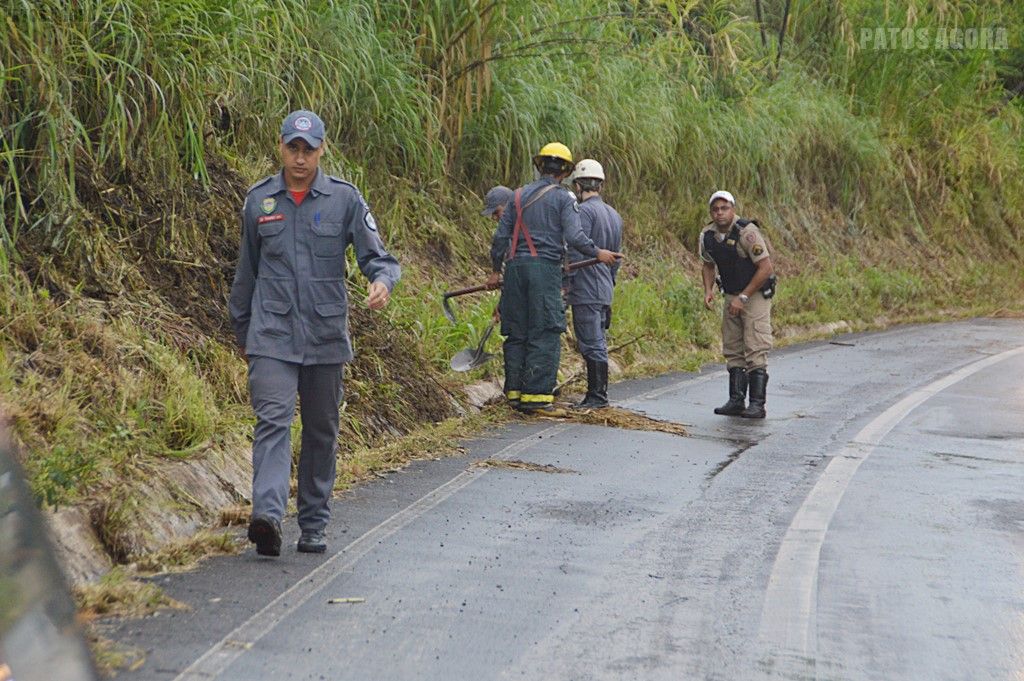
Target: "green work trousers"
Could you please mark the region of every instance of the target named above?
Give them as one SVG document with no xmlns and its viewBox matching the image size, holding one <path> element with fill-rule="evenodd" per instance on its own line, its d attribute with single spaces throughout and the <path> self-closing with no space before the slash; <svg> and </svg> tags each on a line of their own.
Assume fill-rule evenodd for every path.
<svg viewBox="0 0 1024 681">
<path fill-rule="evenodd" d="M 518 395 L 523 406 L 539 406 L 552 402 L 560 358 L 560 337 L 566 328 L 565 311 L 561 294 L 562 271 L 559 263 L 532 257 L 512 259 L 506 264 L 500 309 L 501 315 L 501 331 L 504 336 L 505 390 L 508 396 Z"/>
</svg>

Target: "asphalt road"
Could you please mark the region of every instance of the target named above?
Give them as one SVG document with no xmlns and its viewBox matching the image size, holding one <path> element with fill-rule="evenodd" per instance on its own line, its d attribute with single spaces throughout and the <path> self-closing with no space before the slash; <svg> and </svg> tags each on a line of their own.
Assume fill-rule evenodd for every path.
<svg viewBox="0 0 1024 681">
<path fill-rule="evenodd" d="M 246 554 L 210 561 L 194 573 L 160 578 L 161 586 L 193 609 L 105 625 L 105 635 L 147 651 L 146 664 L 117 678 L 173 681 L 547 679 L 779 679 L 1022 679 L 1024 667 L 1024 321 L 980 320 L 851 336 L 776 352 L 771 359 L 767 421 L 714 416 L 711 409 L 725 400 L 726 378 L 720 367 L 612 387 L 618 405 L 689 425 L 690 437 L 550 422 L 517 424 L 469 445 L 469 456 L 416 463 L 403 472 L 360 488 L 336 501 L 326 556 L 296 555 L 294 521 L 286 527 L 286 550 L 277 561 Z M 488 456 L 567 468 L 559 473 L 471 466 Z"/>
</svg>

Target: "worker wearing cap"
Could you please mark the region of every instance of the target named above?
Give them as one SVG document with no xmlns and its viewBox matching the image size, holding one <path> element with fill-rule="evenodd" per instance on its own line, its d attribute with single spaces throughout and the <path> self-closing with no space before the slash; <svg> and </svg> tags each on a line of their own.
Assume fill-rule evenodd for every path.
<svg viewBox="0 0 1024 681">
<path fill-rule="evenodd" d="M 600 264 L 577 270 L 571 274 L 568 301 L 572 308 L 573 327 L 579 351 L 583 355 L 587 369 L 587 395 L 577 406 L 583 408 L 603 408 L 608 406 L 607 392 L 608 380 L 608 354 L 605 333 L 610 326 L 613 289 L 619 265 L 617 260 L 613 265 Z M 601 192 L 605 177 L 602 165 L 594 159 L 583 159 L 576 165 L 570 179 L 580 200 L 580 219 L 582 230 L 598 247 L 618 252 L 621 248 L 623 220 L 615 209 L 603 201 Z M 568 254 L 570 262 L 583 261 L 587 256 L 571 247 Z"/>
<path fill-rule="evenodd" d="M 505 388 L 508 399 L 521 410 L 551 415 L 565 415 L 553 403 L 560 357 L 560 335 L 565 329 L 565 313 L 561 295 L 562 263 L 565 242 L 587 257 L 596 257 L 608 265 L 612 265 L 620 254 L 597 247 L 580 226 L 580 208 L 571 192 L 560 185 L 573 169 L 572 154 L 566 146 L 557 142 L 545 145 L 533 159 L 540 176 L 537 180 L 516 190 L 499 222 L 492 241 L 491 256 L 493 271 L 488 280 L 489 285 L 496 287 L 504 269 L 504 280 L 500 305 L 502 332 L 504 336 Z"/>
<path fill-rule="evenodd" d="M 318 166 L 325 149 L 325 125 L 314 112 L 300 110 L 287 115 L 280 130 L 279 148 L 282 170 L 251 186 L 242 209 L 242 236 L 238 263 L 230 295 L 229 309 L 238 345 L 248 359 L 250 395 L 256 418 L 253 447 L 253 510 L 247 534 L 261 555 L 280 555 L 281 520 L 286 508 L 292 459 L 291 426 L 297 395 L 301 403 L 302 440 L 298 466 L 298 522 L 301 532 L 296 550 L 319 553 L 326 550 L 325 530 L 329 517 L 329 503 L 334 485 L 343 364 L 354 359 L 349 334 L 345 250 L 352 244 L 360 270 L 369 280 L 367 306 L 374 311 L 384 307 L 401 272 L 397 260 L 386 251 L 370 208 L 354 185 L 323 172 Z"/>
<path fill-rule="evenodd" d="M 729 374 L 729 400 L 714 410 L 716 414 L 741 416 L 748 418 L 764 418 L 767 381 L 767 355 L 772 346 L 771 301 L 766 295 L 773 294 L 774 273 L 767 244 L 756 223 L 736 216 L 734 195 L 726 191 L 716 191 L 708 201 L 712 222 L 702 230 L 699 241 L 699 254 L 703 264 L 702 273 L 706 307 L 712 310 L 716 270 L 725 296 L 722 326 L 723 349 Z M 749 388 L 749 406 L 745 403 Z"/>
<path fill-rule="evenodd" d="M 490 217 L 497 222 L 499 222 L 509 202 L 512 201 L 514 192 L 506 186 L 498 185 L 490 189 L 485 196 L 485 204 L 483 209 L 481 215 Z"/>
</svg>

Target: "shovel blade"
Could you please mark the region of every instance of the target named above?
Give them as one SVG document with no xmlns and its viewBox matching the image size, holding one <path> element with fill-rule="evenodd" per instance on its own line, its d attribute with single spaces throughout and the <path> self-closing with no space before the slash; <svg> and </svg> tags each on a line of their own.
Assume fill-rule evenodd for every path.
<svg viewBox="0 0 1024 681">
<path fill-rule="evenodd" d="M 474 348 L 466 348 L 458 353 L 451 359 L 450 364 L 451 368 L 455 371 L 462 372 L 466 372 L 483 365 L 490 361 L 494 357 L 493 353 L 479 352 Z"/>
</svg>

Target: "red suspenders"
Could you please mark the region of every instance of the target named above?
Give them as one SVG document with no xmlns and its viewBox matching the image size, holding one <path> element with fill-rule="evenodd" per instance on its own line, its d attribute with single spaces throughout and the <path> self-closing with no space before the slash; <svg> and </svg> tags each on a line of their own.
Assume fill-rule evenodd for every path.
<svg viewBox="0 0 1024 681">
<path fill-rule="evenodd" d="M 521 187 L 514 193 L 514 201 L 516 213 L 516 219 L 510 248 L 507 259 L 512 259 L 516 252 L 520 233 L 523 234 L 532 257 L 537 257 L 537 252 L 528 229 L 522 219 L 523 210 L 521 204 Z"/>
</svg>

